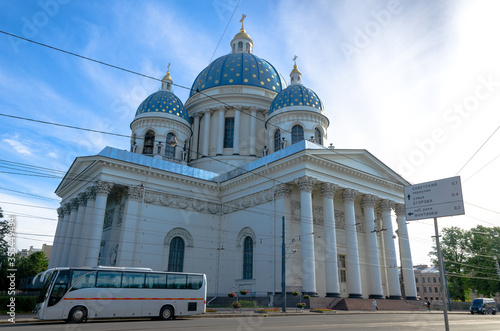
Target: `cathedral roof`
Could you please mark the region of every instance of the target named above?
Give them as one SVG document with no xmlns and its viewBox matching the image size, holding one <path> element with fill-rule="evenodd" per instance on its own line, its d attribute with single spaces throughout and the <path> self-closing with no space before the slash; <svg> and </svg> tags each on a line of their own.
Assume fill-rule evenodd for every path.
<svg viewBox="0 0 500 331">
<path fill-rule="evenodd" d="M 136 116 L 146 113 L 159 114 L 165 113 L 166 114 L 170 114 L 176 116 L 185 120 L 189 123 L 189 117 L 187 112 L 181 100 L 170 91 L 168 90 L 159 90 L 146 98 L 139 106 L 135 115 Z"/>
<path fill-rule="evenodd" d="M 250 53 L 231 53 L 220 57 L 207 66 L 197 77 L 194 82 L 191 89 L 190 96 L 200 91 L 219 86 L 236 85 L 245 85 L 265 88 L 272 91 L 279 92 L 282 90 L 282 82 L 279 72 L 268 62 Z"/>
<path fill-rule="evenodd" d="M 276 111 L 283 108 L 293 106 L 301 106 L 305 108 L 309 107 L 314 108 L 320 111 L 323 110 L 323 105 L 317 94 L 312 90 L 306 87 L 301 84 L 292 84 L 278 94 L 273 101 L 270 108 L 269 115 Z"/>
</svg>

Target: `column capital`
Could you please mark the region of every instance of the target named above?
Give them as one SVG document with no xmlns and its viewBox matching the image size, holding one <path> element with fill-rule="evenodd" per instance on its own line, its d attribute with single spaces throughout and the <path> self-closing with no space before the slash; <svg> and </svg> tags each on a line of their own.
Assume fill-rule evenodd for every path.
<svg viewBox="0 0 500 331">
<path fill-rule="evenodd" d="M 373 209 L 375 205 L 375 203 L 378 199 L 378 197 L 373 195 L 367 194 L 363 196 L 362 200 L 362 204 L 363 208 L 369 208 Z"/>
<path fill-rule="evenodd" d="M 323 197 L 330 198 L 334 199 L 333 198 L 335 194 L 335 193 L 339 186 L 335 184 L 331 183 L 322 183 L 321 186 L 321 192 Z"/>
<path fill-rule="evenodd" d="M 63 205 L 64 213 L 65 214 L 70 214 L 71 212 L 71 205 L 68 201 L 68 203 L 66 203 Z"/>
<path fill-rule="evenodd" d="M 80 206 L 86 205 L 88 197 L 86 192 L 80 192 L 79 194 L 78 192 L 77 198 Z"/>
<path fill-rule="evenodd" d="M 275 188 L 275 199 L 279 199 L 287 197 L 288 198 L 291 196 L 292 188 L 289 184 L 283 183 L 278 185 Z"/>
<path fill-rule="evenodd" d="M 87 200 L 95 200 L 96 196 L 96 190 L 95 186 L 88 186 L 85 191 L 87 195 Z"/>
<path fill-rule="evenodd" d="M 222 105 L 220 105 L 215 108 L 217 111 L 224 111 L 226 110 L 226 106 Z"/>
<path fill-rule="evenodd" d="M 140 201 L 142 199 L 143 187 L 139 186 L 129 186 L 127 189 L 126 195 L 128 199 L 136 201 Z"/>
<path fill-rule="evenodd" d="M 249 108 L 250 112 L 252 112 L 253 113 L 258 111 L 258 107 L 254 106 L 250 106 Z"/>
<path fill-rule="evenodd" d="M 107 196 L 110 192 L 114 184 L 109 182 L 99 180 L 95 182 L 95 184 L 96 194 L 101 195 L 105 195 Z"/>
<path fill-rule="evenodd" d="M 344 202 L 349 203 L 354 203 L 354 201 L 359 192 L 357 190 L 351 189 L 344 189 L 342 193 L 342 196 L 344 200 Z"/>
<path fill-rule="evenodd" d="M 406 204 L 396 203 L 393 207 L 397 217 L 406 217 L 406 212 L 405 205 Z"/>
<path fill-rule="evenodd" d="M 64 207 L 62 206 L 58 208 L 57 207 L 57 211 L 58 217 L 63 217 L 64 215 Z"/>
<path fill-rule="evenodd" d="M 312 193 L 314 185 L 316 182 L 316 178 L 315 178 L 305 175 L 305 176 L 295 179 L 295 183 L 298 185 L 299 189 L 301 192 L 305 192 Z"/>
<path fill-rule="evenodd" d="M 382 200 L 381 200 L 379 204 L 380 207 L 382 212 L 390 212 L 393 206 L 394 206 L 394 202 L 390 200 L 386 199 Z"/>
<path fill-rule="evenodd" d="M 79 203 L 77 198 L 72 198 L 69 203 L 70 205 L 70 209 L 73 210 L 77 210 L 79 206 Z"/>
</svg>

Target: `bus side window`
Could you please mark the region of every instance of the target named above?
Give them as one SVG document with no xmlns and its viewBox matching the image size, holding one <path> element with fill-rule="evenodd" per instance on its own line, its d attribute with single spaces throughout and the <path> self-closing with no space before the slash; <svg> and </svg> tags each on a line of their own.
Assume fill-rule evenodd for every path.
<svg viewBox="0 0 500 331">
<path fill-rule="evenodd" d="M 166 288 L 166 274 L 152 274 L 148 273 L 147 275 L 146 273 L 146 278 L 145 287 L 148 288 Z"/>
<path fill-rule="evenodd" d="M 170 289 L 186 289 L 187 277 L 186 275 L 176 274 L 168 274 L 167 281 L 167 288 Z"/>
<path fill-rule="evenodd" d="M 96 287 L 101 288 L 117 288 L 121 287 L 121 272 L 103 271 L 98 271 L 97 276 Z"/>
<path fill-rule="evenodd" d="M 68 284 L 55 284 L 50 296 L 48 304 L 48 306 L 52 306 L 58 303 L 62 298 L 66 292 L 68 286 L 66 285 Z"/>
<path fill-rule="evenodd" d="M 145 274 L 141 273 L 131 273 L 125 272 L 123 273 L 122 282 L 122 287 L 125 288 L 143 288 L 144 286 L 144 282 Z"/>
<path fill-rule="evenodd" d="M 188 279 L 187 284 L 187 288 L 190 289 L 199 289 L 202 287 L 203 281 L 203 276 L 199 275 L 188 275 L 187 278 Z"/>
</svg>

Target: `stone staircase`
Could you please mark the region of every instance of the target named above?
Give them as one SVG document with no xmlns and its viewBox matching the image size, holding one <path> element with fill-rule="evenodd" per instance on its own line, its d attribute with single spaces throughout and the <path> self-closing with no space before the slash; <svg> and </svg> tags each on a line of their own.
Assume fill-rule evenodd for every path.
<svg viewBox="0 0 500 331">
<path fill-rule="evenodd" d="M 349 310 L 372 311 L 372 299 L 337 298 L 328 298 L 312 297 L 310 300 L 310 309 L 320 309 Z M 379 310 L 404 311 L 413 311 L 420 310 L 422 306 L 422 301 L 378 299 L 377 304 Z"/>
</svg>

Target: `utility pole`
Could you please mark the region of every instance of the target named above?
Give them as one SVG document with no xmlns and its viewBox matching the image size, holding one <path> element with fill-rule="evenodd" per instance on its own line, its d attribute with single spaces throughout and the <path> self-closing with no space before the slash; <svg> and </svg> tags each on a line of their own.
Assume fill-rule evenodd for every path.
<svg viewBox="0 0 500 331">
<path fill-rule="evenodd" d="M 285 222 L 286 220 L 284 215 L 282 218 L 282 312 L 286 313 L 286 264 L 285 266 L 286 261 L 285 252 L 286 252 L 285 241 Z"/>
</svg>

